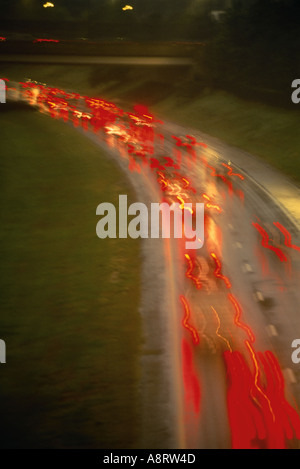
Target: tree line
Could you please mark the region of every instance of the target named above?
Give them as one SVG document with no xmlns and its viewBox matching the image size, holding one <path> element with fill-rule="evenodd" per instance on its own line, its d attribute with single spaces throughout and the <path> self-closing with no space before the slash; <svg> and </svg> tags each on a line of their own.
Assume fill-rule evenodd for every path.
<svg viewBox="0 0 300 469">
<path fill-rule="evenodd" d="M 299 53 L 300 49 L 300 0 L 259 0 L 249 6 L 244 5 L 240 2 L 235 2 L 232 8 L 228 10 L 224 20 L 212 38 L 206 44 L 202 65 L 204 71 L 202 77 L 209 84 L 215 87 L 224 88 L 251 98 L 255 97 L 267 100 L 276 104 L 286 99 L 287 93 L 289 94 L 293 80 L 300 77 Z"/>
</svg>

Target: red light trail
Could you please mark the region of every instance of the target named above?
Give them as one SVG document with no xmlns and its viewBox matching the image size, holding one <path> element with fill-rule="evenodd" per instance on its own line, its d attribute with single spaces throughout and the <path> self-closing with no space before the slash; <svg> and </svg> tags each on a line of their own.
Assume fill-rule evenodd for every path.
<svg viewBox="0 0 300 469">
<path fill-rule="evenodd" d="M 234 307 L 236 315 L 235 316 L 234 321 L 237 326 L 242 329 L 246 332 L 249 338 L 250 342 L 254 342 L 255 341 L 255 337 L 249 326 L 241 322 L 242 311 L 241 307 L 236 299 L 232 294 L 228 294 L 228 298 Z"/>
<path fill-rule="evenodd" d="M 58 43 L 61 41 L 54 39 L 46 39 L 38 38 L 40 39 L 36 39 L 32 42 L 37 43 Z"/>
<path fill-rule="evenodd" d="M 201 398 L 201 392 L 200 383 L 196 371 L 193 356 L 193 352 L 188 342 L 184 339 L 182 339 L 182 359 L 183 367 L 182 365 L 185 396 L 185 401 L 187 408 L 191 402 L 193 405 L 193 409 L 196 414 L 199 414 L 200 410 Z"/>
<path fill-rule="evenodd" d="M 284 254 L 280 249 L 270 245 L 270 239 L 268 233 L 257 223 L 252 223 L 252 224 L 260 234 L 262 236 L 262 240 L 261 245 L 267 249 L 273 251 L 280 260 L 282 262 L 286 262 L 288 261 L 287 257 Z"/>
<path fill-rule="evenodd" d="M 184 318 L 182 322 L 184 328 L 190 332 L 192 336 L 193 342 L 196 346 L 197 345 L 201 342 L 200 341 L 199 335 L 195 328 L 189 324 L 190 317 L 191 313 L 190 311 L 190 307 L 186 299 L 183 295 L 180 295 L 180 300 L 183 306 L 184 310 Z"/>
<path fill-rule="evenodd" d="M 214 261 L 216 266 L 216 268 L 214 272 L 215 277 L 220 279 L 223 280 L 226 286 L 226 288 L 230 289 L 232 286 L 230 280 L 220 272 L 222 272 L 222 263 L 214 252 L 213 252 L 210 254 Z"/>
<path fill-rule="evenodd" d="M 292 244 L 292 239 L 291 235 L 287 229 L 282 225 L 278 222 L 274 222 L 274 225 L 282 232 L 285 237 L 285 241 L 284 242 L 287 247 L 297 251 L 300 252 L 300 247 Z"/>
<path fill-rule="evenodd" d="M 185 257 L 188 263 L 188 269 L 186 273 L 186 277 L 192 280 L 194 283 L 197 289 L 199 290 L 202 288 L 202 284 L 199 278 L 195 277 L 193 274 L 193 273 L 195 266 L 194 262 L 192 261 L 190 256 L 187 254 L 185 254 Z"/>
<path fill-rule="evenodd" d="M 246 179 L 242 175 L 237 173 L 233 173 L 233 171 L 232 167 L 224 163 L 221 164 L 229 170 L 228 173 L 229 176 L 234 176 L 240 178 L 242 180 Z"/>
</svg>

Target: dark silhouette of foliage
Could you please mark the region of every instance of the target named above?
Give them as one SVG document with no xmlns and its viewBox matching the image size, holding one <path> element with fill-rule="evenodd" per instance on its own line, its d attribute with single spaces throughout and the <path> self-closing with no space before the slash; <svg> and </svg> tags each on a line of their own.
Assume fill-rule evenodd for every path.
<svg viewBox="0 0 300 469">
<path fill-rule="evenodd" d="M 285 96 L 293 80 L 300 77 L 300 68 L 298 54 L 300 47 L 300 2 L 296 0 L 260 0 L 247 7 L 238 2 L 229 10 L 215 37 L 208 43 L 205 49 L 204 59 L 206 78 L 211 85 L 229 89 L 233 91 L 240 92 L 251 97 L 262 95 L 271 100 L 280 101 L 280 96 Z"/>
</svg>

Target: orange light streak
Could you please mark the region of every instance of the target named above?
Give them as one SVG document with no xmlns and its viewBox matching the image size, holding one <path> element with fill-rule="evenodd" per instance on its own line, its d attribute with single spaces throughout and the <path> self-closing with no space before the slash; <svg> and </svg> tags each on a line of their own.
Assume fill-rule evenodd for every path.
<svg viewBox="0 0 300 469">
<path fill-rule="evenodd" d="M 288 260 L 286 256 L 284 254 L 280 249 L 270 245 L 269 243 L 270 239 L 268 233 L 257 223 L 252 223 L 252 224 L 260 234 L 262 237 L 262 243 L 261 241 L 262 246 L 274 252 L 280 260 L 282 262 L 287 262 Z"/>
<path fill-rule="evenodd" d="M 221 164 L 229 170 L 228 173 L 229 176 L 235 176 L 241 179 L 242 180 L 246 179 L 241 174 L 237 173 L 233 173 L 233 171 L 232 167 L 224 163 Z"/>
<path fill-rule="evenodd" d="M 273 422 L 275 422 L 275 416 L 270 400 L 260 387 L 258 383 L 259 381 L 260 373 L 257 358 L 254 350 L 250 343 L 246 339 L 245 343 L 249 351 L 255 368 L 255 372 L 254 381 L 255 387 L 260 394 L 261 394 L 268 404 L 269 409 L 272 416 Z"/>
<path fill-rule="evenodd" d="M 227 288 L 229 289 L 232 287 L 231 283 L 229 279 L 221 273 L 222 271 L 222 266 L 221 262 L 217 256 L 213 251 L 210 255 L 214 259 L 216 267 L 214 274 L 216 278 L 223 280 Z"/>
<path fill-rule="evenodd" d="M 192 273 L 195 267 L 195 265 L 188 254 L 185 254 L 185 257 L 188 263 L 188 269 L 186 273 L 186 277 L 190 279 L 195 283 L 196 287 L 196 288 L 200 290 L 202 288 L 202 284 L 199 278 L 195 277 Z"/>
<path fill-rule="evenodd" d="M 184 328 L 190 332 L 192 336 L 194 344 L 196 345 L 200 343 L 200 340 L 199 335 L 195 328 L 191 325 L 189 324 L 190 316 L 191 314 L 189 305 L 186 299 L 183 295 L 182 296 L 181 294 L 180 299 L 184 308 L 184 312 L 185 312 L 184 318 L 182 322 Z"/>
<path fill-rule="evenodd" d="M 225 342 L 227 346 L 230 351 L 231 352 L 232 352 L 232 348 L 228 340 L 219 333 L 221 327 L 221 323 L 220 318 L 217 312 L 214 307 L 211 306 L 212 310 L 214 313 L 216 317 L 218 325 L 216 332 L 216 334 L 221 340 Z"/>
<path fill-rule="evenodd" d="M 219 212 L 220 213 L 222 213 L 222 210 L 220 206 L 216 204 L 212 204 L 211 202 L 211 198 L 206 194 L 204 194 L 206 193 L 202 194 L 202 197 L 206 200 L 208 201 L 206 205 L 208 209 L 209 208 L 213 209 Z"/>
<path fill-rule="evenodd" d="M 235 309 L 236 314 L 234 319 L 234 323 L 240 328 L 244 330 L 247 334 L 249 338 L 250 342 L 254 343 L 255 341 L 255 337 L 249 326 L 241 322 L 242 309 L 235 297 L 231 294 L 228 294 L 228 298 L 230 302 L 231 302 Z"/>
</svg>

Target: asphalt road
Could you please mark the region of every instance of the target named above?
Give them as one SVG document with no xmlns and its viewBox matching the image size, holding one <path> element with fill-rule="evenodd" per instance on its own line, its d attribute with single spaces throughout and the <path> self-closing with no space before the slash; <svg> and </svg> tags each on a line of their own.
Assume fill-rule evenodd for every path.
<svg viewBox="0 0 300 469">
<path fill-rule="evenodd" d="M 160 359 L 148 356 L 143 369 L 146 377 L 144 393 L 148 398 L 148 408 L 143 447 L 198 448 L 231 448 L 233 444 L 232 426 L 228 409 L 228 381 L 224 364 L 224 352 L 233 349 L 243 355 L 250 370 L 255 372 L 255 365 L 249 353 L 250 346 L 255 354 L 273 352 L 278 359 L 285 381 L 286 391 L 289 401 L 299 403 L 300 394 L 299 377 L 299 367 L 291 362 L 291 344 L 300 334 L 300 321 L 299 314 L 300 294 L 299 290 L 300 256 L 299 252 L 284 246 L 284 236 L 274 227 L 273 222 L 281 223 L 292 235 L 294 244 L 300 246 L 299 232 L 292 213 L 284 210 L 280 201 L 273 198 L 251 177 L 247 177 L 247 166 L 242 172 L 244 179 L 233 177 L 232 188 L 228 187 L 221 178 L 211 177 L 211 167 L 220 167 L 221 162 L 228 163 L 228 147 L 224 148 L 223 156 L 220 141 L 218 151 L 211 147 L 197 150 L 197 162 L 193 165 L 188 157 L 182 160 L 181 173 L 190 180 L 198 195 L 205 193 L 223 210 L 221 214 L 208 209 L 210 226 L 204 247 L 195 254 L 194 265 L 203 285 L 199 292 L 186 276 L 187 267 L 180 256 L 178 247 L 174 241 L 165 250 L 165 266 L 160 278 L 161 293 L 158 297 L 158 313 L 154 324 L 152 307 L 145 305 L 146 329 L 151 332 L 148 337 L 150 349 L 156 343 L 155 349 L 161 351 Z M 159 200 L 159 194 L 151 173 L 145 170 L 138 175 L 129 171 L 127 161 L 123 168 L 136 186 L 139 179 L 139 200 L 147 194 L 148 202 Z M 184 295 L 190 307 L 190 323 L 200 336 L 200 345 L 195 347 L 190 334 L 182 325 L 184 312 L 178 301 L 178 295 Z M 262 236 L 252 224 L 257 223 L 273 238 L 271 244 L 281 250 L 287 260 L 283 263 L 274 252 L 262 246 Z M 150 266 L 158 252 L 158 244 L 151 248 L 152 239 L 144 242 L 149 252 L 144 264 L 149 275 L 157 275 Z M 211 252 L 216 252 L 222 264 L 222 275 L 231 282 L 230 289 L 226 287 L 224 279 L 215 277 L 215 266 L 211 261 Z M 174 145 L 167 130 L 163 150 L 157 145 L 156 155 L 174 155 Z M 236 320 L 237 314 L 233 304 L 227 300 L 229 294 L 238 301 L 241 311 L 240 319 Z M 276 446 L 273 435 L 259 442 L 261 447 Z M 167 438 L 168 428 L 175 418 L 176 423 L 172 435 Z M 114 139 L 114 152 L 122 152 L 122 145 Z M 157 373 L 160 377 L 159 383 L 155 380 L 149 388 L 149 376 L 153 377 Z M 180 128 L 179 136 L 190 134 L 190 129 Z M 265 166 L 265 181 L 273 179 Z M 148 295 L 155 291 L 147 279 Z M 262 378 L 263 385 L 257 387 L 267 401 L 262 389 L 266 378 Z M 243 427 L 236 427 L 234 433 L 243 432 Z M 199 163 L 204 158 L 210 167 Z M 172 396 L 172 411 L 167 407 Z M 198 196 L 190 198 L 194 202 L 201 200 Z M 97 137 L 90 133 L 91 138 L 97 141 Z M 298 446 L 294 440 L 291 445 Z M 163 164 L 163 158 L 157 157 Z M 286 183 L 283 176 L 281 183 Z"/>
<path fill-rule="evenodd" d="M 300 334 L 300 319 L 299 314 L 300 296 L 299 292 L 300 254 L 298 250 L 287 248 L 283 234 L 274 226 L 274 222 L 287 229 L 291 234 L 294 245 L 300 246 L 300 242 L 295 203 L 298 188 L 267 166 L 257 161 L 258 181 L 248 175 L 249 165 L 241 168 L 244 160 L 251 157 L 240 151 L 239 167 L 231 166 L 237 174 L 243 175 L 243 180 L 236 176 L 231 177 L 233 187 L 228 187 L 220 177 L 212 177 L 211 168 L 219 168 L 222 163 L 228 164 L 233 155 L 238 156 L 238 150 L 229 148 L 220 142 L 215 147 L 192 131 L 197 140 L 208 144 L 208 148 L 197 152 L 198 159 L 195 165 L 188 160 L 182 164 L 181 171 L 191 181 L 198 194 L 205 193 L 222 209 L 222 213 L 207 209 L 210 217 L 208 232 L 204 247 L 196 254 L 195 265 L 201 265 L 200 276 L 204 286 L 199 292 L 181 275 L 178 285 L 188 300 L 191 312 L 191 322 L 200 335 L 200 348 L 194 352 L 194 362 L 201 395 L 200 410 L 191 416 L 191 401 L 194 390 L 186 390 L 184 394 L 186 399 L 184 420 L 185 435 L 184 446 L 188 448 L 224 448 L 232 446 L 232 433 L 243 432 L 242 427 L 234 430 L 229 420 L 228 403 L 226 399 L 226 373 L 224 369 L 224 351 L 230 347 L 244 355 L 252 372 L 255 364 L 247 353 L 248 343 L 256 354 L 272 351 L 277 357 L 285 380 L 286 392 L 292 403 L 295 398 L 299 406 L 300 390 L 299 382 L 300 374 L 299 365 L 293 364 L 291 358 L 291 344 Z M 274 251 L 262 246 L 262 236 L 252 224 L 257 224 L 269 234 L 271 246 L 279 249 L 287 259 L 283 262 Z M 215 265 L 211 265 L 210 252 L 216 252 L 221 262 L 223 279 L 213 276 Z M 236 321 L 236 310 L 228 300 L 228 293 L 236 299 L 240 307 L 240 319 Z M 176 135 L 190 135 L 191 129 L 177 128 Z M 199 163 L 204 156 L 210 167 Z M 255 158 L 251 158 L 252 174 L 254 174 Z M 284 210 L 284 203 L 287 198 L 289 210 Z M 225 279 L 230 281 L 231 287 L 227 288 Z M 171 143 L 167 153 L 172 154 Z M 276 189 L 279 195 L 275 200 Z M 265 186 L 260 185 L 265 180 Z M 177 324 L 181 323 L 179 316 Z"/>
</svg>

